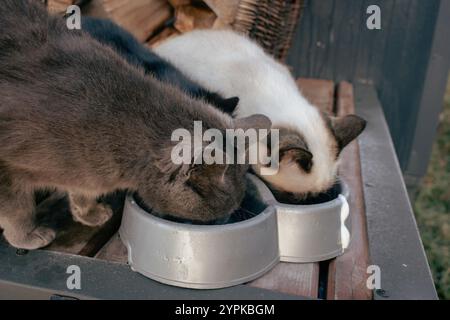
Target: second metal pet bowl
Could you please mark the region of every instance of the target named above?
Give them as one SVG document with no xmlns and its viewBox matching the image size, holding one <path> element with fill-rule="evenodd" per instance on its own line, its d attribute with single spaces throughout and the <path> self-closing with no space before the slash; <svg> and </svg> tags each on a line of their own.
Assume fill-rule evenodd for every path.
<svg viewBox="0 0 450 320">
<path fill-rule="evenodd" d="M 266 203 L 271 206 L 275 207 L 277 213 L 279 242 L 281 261 L 301 263 L 323 261 L 341 255 L 348 246 L 350 241 L 351 223 L 349 216 L 349 206 L 347 200 L 349 196 L 349 191 L 347 185 L 343 182 L 340 183 L 341 190 L 337 198 L 330 201 L 318 204 L 302 205 L 298 205 L 286 204 L 278 202 L 268 187 L 261 180 L 255 181 L 260 193 Z"/>
<path fill-rule="evenodd" d="M 279 260 L 279 252 L 276 215 L 273 207 L 265 205 L 258 193 L 253 181 L 257 181 L 254 177 L 250 177 L 247 197 L 251 197 L 250 201 L 259 214 L 247 220 L 221 225 L 197 225 L 174 222 L 157 217 L 143 210 L 136 202 L 132 196 L 128 196 L 126 200 L 122 222 L 119 232 L 122 240 L 128 250 L 128 260 L 133 270 L 159 282 L 182 287 L 204 289 L 221 288 L 235 285 L 250 281 L 269 271 Z"/>
</svg>

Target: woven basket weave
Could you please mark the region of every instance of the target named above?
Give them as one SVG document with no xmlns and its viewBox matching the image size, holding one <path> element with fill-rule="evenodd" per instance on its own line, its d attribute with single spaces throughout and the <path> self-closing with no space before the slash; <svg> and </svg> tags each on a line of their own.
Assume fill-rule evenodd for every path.
<svg viewBox="0 0 450 320">
<path fill-rule="evenodd" d="M 235 30 L 246 34 L 261 44 L 268 53 L 281 60 L 285 59 L 291 44 L 293 35 L 302 10 L 304 6 L 304 0 L 241 0 L 233 26 Z"/>
<path fill-rule="evenodd" d="M 304 4 L 305 0 L 206 0 L 202 0 L 213 9 L 215 7 L 227 7 L 227 17 L 224 25 L 231 26 L 235 30 L 245 34 L 260 43 L 267 52 L 280 60 L 284 60 L 289 50 L 296 25 L 299 20 Z M 73 3 L 83 6 L 94 0 L 51 0 L 54 4 L 62 3 L 61 8 Z M 122 0 L 122 5 L 125 9 L 128 1 Z M 41 0 L 39 1 L 49 2 L 50 0 Z M 100 3 L 102 0 L 95 0 Z M 133 23 L 126 25 L 133 26 Z M 220 1 L 230 1 L 223 3 Z M 121 24 L 120 21 L 115 21 Z M 130 2 L 134 0 L 127 0 Z"/>
</svg>

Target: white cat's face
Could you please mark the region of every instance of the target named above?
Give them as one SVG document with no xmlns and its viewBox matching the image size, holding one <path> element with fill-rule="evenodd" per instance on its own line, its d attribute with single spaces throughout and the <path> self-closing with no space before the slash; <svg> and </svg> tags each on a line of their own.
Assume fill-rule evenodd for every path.
<svg viewBox="0 0 450 320">
<path fill-rule="evenodd" d="M 340 152 L 344 147 L 358 136 L 363 131 L 366 121 L 354 115 L 336 118 L 323 115 L 322 120 L 316 124 L 315 136 L 308 133 L 302 132 L 302 128 L 292 128 L 280 127 L 279 164 L 279 171 L 274 175 L 260 176 L 274 188 L 281 192 L 286 192 L 295 194 L 299 197 L 326 192 L 336 183 Z M 261 166 L 254 166 L 255 172 L 260 175 Z"/>
<path fill-rule="evenodd" d="M 337 177 L 338 160 L 330 161 L 330 166 L 324 170 L 317 165 L 312 164 L 310 171 L 307 171 L 303 168 L 294 160 L 289 157 L 285 157 L 284 159 L 281 159 L 278 173 L 271 176 L 261 176 L 264 180 L 270 183 L 270 185 L 282 192 L 287 192 L 302 195 L 314 194 L 324 192 L 332 187 L 336 181 Z"/>
</svg>

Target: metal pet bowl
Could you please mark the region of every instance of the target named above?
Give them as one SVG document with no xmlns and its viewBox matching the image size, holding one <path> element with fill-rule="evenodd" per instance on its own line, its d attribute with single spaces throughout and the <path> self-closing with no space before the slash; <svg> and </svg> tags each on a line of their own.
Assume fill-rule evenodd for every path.
<svg viewBox="0 0 450 320">
<path fill-rule="evenodd" d="M 349 191 L 347 185 L 341 181 L 340 186 L 340 194 L 333 200 L 318 204 L 302 205 L 298 205 L 286 204 L 278 202 L 270 190 L 263 181 L 259 180 L 255 182 L 266 204 L 275 207 L 277 213 L 280 256 L 280 261 L 301 263 L 314 262 L 327 260 L 343 254 L 350 241 L 351 223 L 349 215 L 349 206 L 347 200 L 349 196 Z"/>
<path fill-rule="evenodd" d="M 201 289 L 210 289 L 228 287 L 253 280 L 270 270 L 279 260 L 279 254 L 276 213 L 274 208 L 265 204 L 262 200 L 255 185 L 258 181 L 253 177 L 249 177 L 248 182 L 249 187 L 246 198 L 262 212 L 247 220 L 221 225 L 198 225 L 179 223 L 157 217 L 143 210 L 137 203 L 132 196 L 128 196 L 125 203 L 124 214 L 119 232 L 122 240 L 128 250 L 128 261 L 132 269 L 152 279 L 167 284 L 182 287 Z"/>
</svg>

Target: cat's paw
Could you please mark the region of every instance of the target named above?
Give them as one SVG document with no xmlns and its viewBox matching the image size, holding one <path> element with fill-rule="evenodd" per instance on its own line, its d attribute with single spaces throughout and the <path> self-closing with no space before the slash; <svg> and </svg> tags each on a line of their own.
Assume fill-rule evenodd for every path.
<svg viewBox="0 0 450 320">
<path fill-rule="evenodd" d="M 85 225 L 92 227 L 100 226 L 107 222 L 112 217 L 113 213 L 112 209 L 108 205 L 102 204 L 98 204 L 93 208 L 85 215 L 73 215 L 74 219 L 78 222 Z"/>
<path fill-rule="evenodd" d="M 15 234 L 10 236 L 5 232 L 5 237 L 10 244 L 15 247 L 21 249 L 32 250 L 41 248 L 46 246 L 50 244 L 54 240 L 56 236 L 56 232 L 52 229 L 47 227 L 39 226 L 30 232 L 26 234 L 22 235 Z"/>
</svg>

